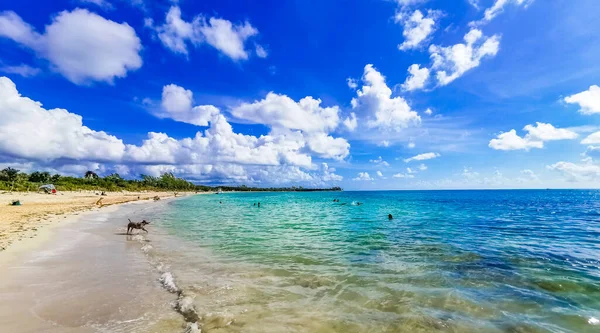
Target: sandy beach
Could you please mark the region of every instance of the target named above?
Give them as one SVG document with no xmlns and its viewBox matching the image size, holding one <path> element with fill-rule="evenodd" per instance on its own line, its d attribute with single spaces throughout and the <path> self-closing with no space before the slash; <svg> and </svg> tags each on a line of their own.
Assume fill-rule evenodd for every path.
<svg viewBox="0 0 600 333">
<path fill-rule="evenodd" d="M 76 215 L 88 210 L 104 209 L 108 206 L 135 201 L 144 201 L 151 200 L 155 197 L 166 198 L 175 196 L 175 192 L 106 192 L 106 196 L 101 196 L 99 191 L 83 191 L 79 192 L 59 192 L 54 195 L 31 192 L 0 193 L 0 253 L 15 243 L 27 239 L 34 238 L 40 234 L 40 229 L 59 224 L 70 215 Z M 22 204 L 16 207 L 9 204 L 18 199 Z M 194 194 L 186 192 L 178 192 L 176 196 L 184 196 Z M 101 199 L 100 205 L 96 203 Z"/>
<path fill-rule="evenodd" d="M 150 200 L 137 200 L 137 195 L 131 194 L 125 195 L 109 194 L 106 201 L 112 203 L 130 202 L 102 208 L 89 209 L 98 198 L 92 194 L 69 193 L 63 196 L 21 195 L 23 202 L 32 204 L 14 208 L 26 208 L 19 212 L 8 214 L 3 206 L 3 216 L 11 216 L 14 222 L 8 226 L 18 229 L 22 226 L 23 231 L 14 232 L 22 238 L 0 253 L 0 268 L 3 273 L 0 278 L 0 327 L 10 332 L 168 332 L 183 331 L 185 326 L 182 316 L 172 309 L 172 303 L 177 296 L 165 291 L 159 280 L 160 273 L 155 266 L 149 264 L 144 248 L 151 247 L 148 234 L 136 231 L 134 236 L 124 234 L 127 218 L 150 219 L 156 209 L 161 209 L 173 199 L 173 193 L 144 193 L 148 196 L 172 197 L 157 202 Z M 23 238 L 39 226 L 46 226 L 36 231 L 36 238 Z M 12 230 L 3 226 L 4 230 Z"/>
</svg>

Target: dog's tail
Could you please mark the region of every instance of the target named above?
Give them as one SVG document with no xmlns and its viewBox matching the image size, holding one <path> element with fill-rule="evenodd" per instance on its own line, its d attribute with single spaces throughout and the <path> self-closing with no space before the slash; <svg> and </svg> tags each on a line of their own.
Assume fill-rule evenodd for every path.
<svg viewBox="0 0 600 333">
<path fill-rule="evenodd" d="M 127 220 L 131 223 L 133 222 L 129 219 Z"/>
</svg>

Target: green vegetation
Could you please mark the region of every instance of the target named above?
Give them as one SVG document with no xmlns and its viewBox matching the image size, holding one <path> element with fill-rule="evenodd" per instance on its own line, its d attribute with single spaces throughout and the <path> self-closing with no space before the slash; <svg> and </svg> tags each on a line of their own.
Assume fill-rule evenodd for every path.
<svg viewBox="0 0 600 333">
<path fill-rule="evenodd" d="M 129 191 L 134 192 L 146 190 L 151 191 L 196 191 L 200 192 L 217 191 L 328 191 L 341 191 L 340 186 L 326 189 L 314 189 L 299 187 L 273 188 L 264 188 L 241 186 L 226 186 L 214 187 L 195 184 L 184 179 L 175 177 L 172 173 L 165 173 L 158 177 L 140 175 L 140 179 L 125 179 L 116 173 L 104 177 L 100 177 L 92 171 L 87 171 L 81 178 L 77 177 L 64 176 L 57 174 L 52 175 L 48 172 L 42 172 L 36 171 L 28 174 L 9 167 L 0 171 L 0 191 L 36 191 L 41 185 L 50 183 L 56 186 L 57 190 L 62 191 L 88 190 L 109 191 Z"/>
</svg>

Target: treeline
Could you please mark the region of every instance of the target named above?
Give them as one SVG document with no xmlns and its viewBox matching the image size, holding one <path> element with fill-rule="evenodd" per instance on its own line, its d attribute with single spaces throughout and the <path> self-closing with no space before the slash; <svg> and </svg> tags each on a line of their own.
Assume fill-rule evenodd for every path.
<svg viewBox="0 0 600 333">
<path fill-rule="evenodd" d="M 198 192 L 223 191 L 341 191 L 340 186 L 326 189 L 315 189 L 299 187 L 273 188 L 264 188 L 241 186 L 208 186 L 195 184 L 184 179 L 176 177 L 171 173 L 164 173 L 158 177 L 140 174 L 140 179 L 124 179 L 117 172 L 102 178 L 93 171 L 88 171 L 81 177 L 75 177 L 36 171 L 29 174 L 10 167 L 0 170 L 0 191 L 37 191 L 40 186 L 46 184 L 53 184 L 58 191 L 94 190 L 103 191 L 129 191 L 134 192 L 146 190 L 151 191 L 194 191 Z"/>
</svg>

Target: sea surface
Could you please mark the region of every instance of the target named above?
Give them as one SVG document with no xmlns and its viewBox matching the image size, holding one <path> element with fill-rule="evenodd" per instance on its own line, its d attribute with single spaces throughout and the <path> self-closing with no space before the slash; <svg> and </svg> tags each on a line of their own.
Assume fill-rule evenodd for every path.
<svg viewBox="0 0 600 333">
<path fill-rule="evenodd" d="M 600 332 L 600 190 L 517 190 L 513 191 L 407 191 L 284 193 L 228 193 L 187 197 L 140 213 L 153 221 L 148 243 L 143 250 L 151 262 L 159 268 L 157 275 L 165 288 L 181 296 L 177 308 L 191 320 L 197 319 L 202 332 L 520 332 Z"/>
</svg>

